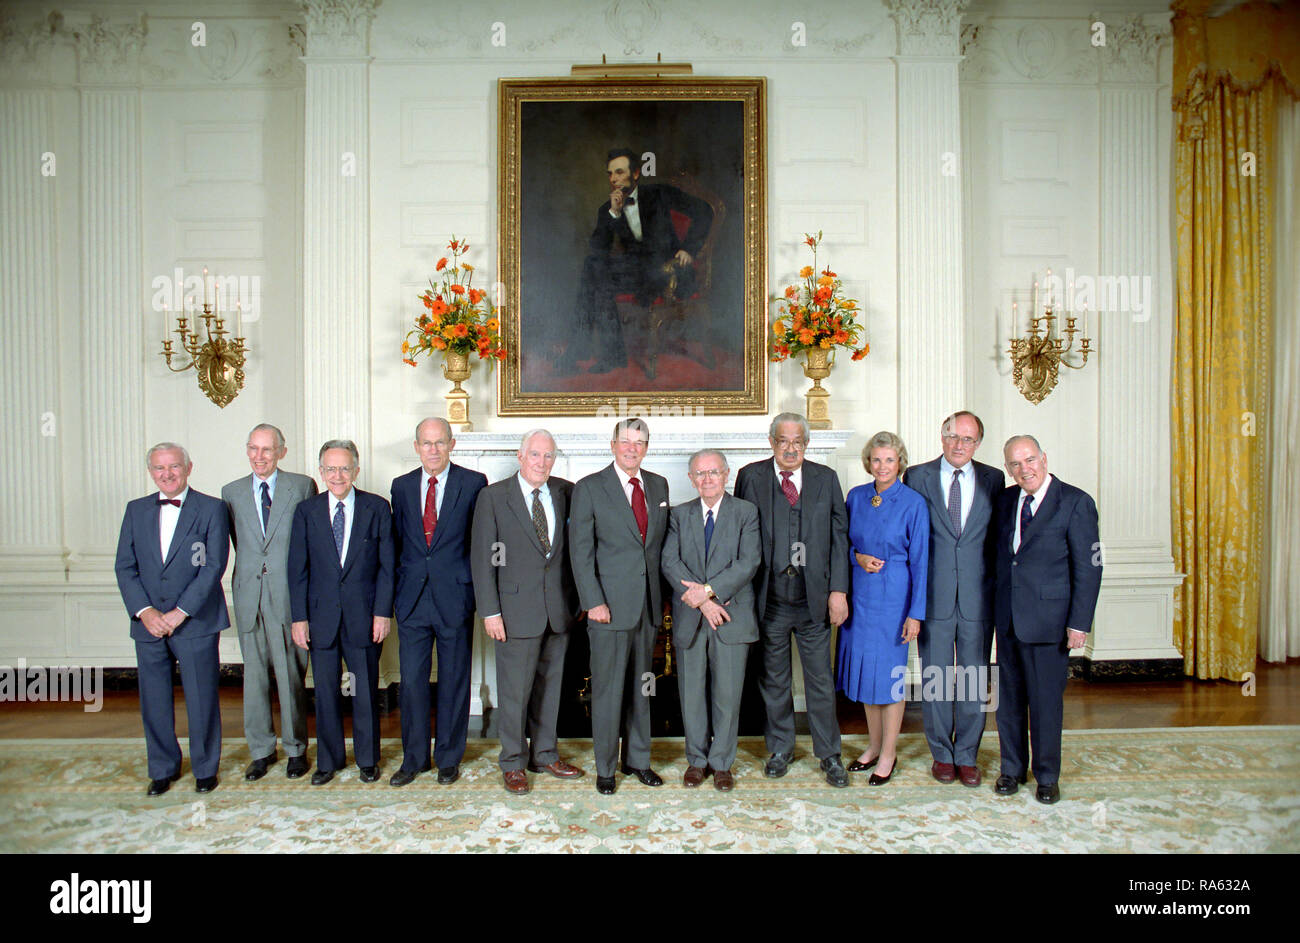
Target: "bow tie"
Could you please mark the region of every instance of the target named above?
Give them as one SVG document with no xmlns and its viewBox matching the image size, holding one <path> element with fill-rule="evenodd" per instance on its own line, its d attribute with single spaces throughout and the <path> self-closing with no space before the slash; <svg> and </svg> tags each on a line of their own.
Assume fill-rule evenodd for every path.
<svg viewBox="0 0 1300 943">
<path fill-rule="evenodd" d="M 625 198 L 624 205 L 629 206 L 636 205 L 636 198 L 632 197 Z"/>
<path fill-rule="evenodd" d="M 182 502 L 178 499 L 168 499 L 159 497 L 157 501 L 158 506 L 169 504 L 179 508 Z"/>
</svg>

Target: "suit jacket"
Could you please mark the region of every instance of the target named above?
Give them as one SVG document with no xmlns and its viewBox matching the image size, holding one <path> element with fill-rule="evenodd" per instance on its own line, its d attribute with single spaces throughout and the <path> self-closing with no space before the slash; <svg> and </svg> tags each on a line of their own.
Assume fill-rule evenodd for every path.
<svg viewBox="0 0 1300 943">
<path fill-rule="evenodd" d="M 610 606 L 611 623 L 589 622 L 589 629 L 623 631 L 637 627 L 644 607 L 648 607 L 655 625 L 661 622 L 663 588 L 659 560 L 669 521 L 668 488 L 666 478 L 643 469 L 639 473 L 647 504 L 647 533 L 643 544 L 636 520 L 613 463 L 600 471 L 583 478 L 574 486 L 569 527 L 569 554 L 582 610 L 590 610 L 601 605 Z"/>
<path fill-rule="evenodd" d="M 563 633 L 578 623 L 581 614 L 567 550 L 566 529 L 573 483 L 553 476 L 547 480 L 557 521 L 549 555 L 544 552 L 515 474 L 486 487 L 479 494 L 475 510 L 471 543 L 471 565 L 478 610 L 484 616 L 501 613 L 508 638 L 542 636 L 549 623 L 552 632 Z"/>
<path fill-rule="evenodd" d="M 673 257 L 677 251 L 684 250 L 694 257 L 698 254 L 709 234 L 714 213 L 708 203 L 670 185 L 639 183 L 637 189 L 637 204 L 642 233 L 641 241 L 635 240 L 625 213 L 616 218 L 610 216 L 611 203 L 607 201 L 597 210 L 595 226 L 589 241 L 589 252 L 598 255 L 608 255 L 616 242 L 627 252 L 636 255 L 644 267 L 657 267 Z M 684 238 L 679 239 L 672 218 L 674 213 L 687 217 L 690 223 Z"/>
<path fill-rule="evenodd" d="M 992 622 L 996 558 L 997 526 L 991 526 L 994 505 L 1004 486 L 1004 473 L 993 467 L 973 460 L 967 466 L 967 472 L 974 474 L 974 492 L 972 506 L 959 536 L 954 530 L 947 508 L 947 495 L 941 486 L 941 459 L 907 468 L 903 482 L 924 497 L 929 507 L 931 527 L 930 531 L 926 610 L 929 620 L 961 619 L 973 622 Z"/>
<path fill-rule="evenodd" d="M 292 622 L 308 621 L 312 645 L 331 646 L 341 631 L 343 643 L 357 649 L 373 644 L 373 618 L 392 616 L 395 554 L 389 504 L 381 496 L 355 488 L 354 516 L 345 559 L 341 566 L 333 537 L 328 491 L 302 501 L 294 510 L 288 562 Z"/>
<path fill-rule="evenodd" d="M 997 504 L 997 569 L 995 623 L 1000 632 L 1011 626 L 1017 639 L 1027 642 L 1061 642 L 1067 628 L 1088 632 L 1092 624 L 1103 568 L 1092 561 L 1099 548 L 1098 512 L 1091 496 L 1053 476 L 1047 495 L 1022 537 L 1019 552 L 1011 552 L 1020 489 L 1016 484 L 1003 490 Z"/>
<path fill-rule="evenodd" d="M 472 621 L 475 608 L 474 588 L 470 562 L 470 532 L 478 494 L 487 484 L 486 476 L 450 462 L 438 487 L 444 489 L 442 503 L 431 544 L 426 546 L 423 525 L 423 506 L 420 499 L 422 469 L 418 468 L 395 479 L 391 487 L 394 538 L 397 552 L 397 572 L 395 612 L 398 622 L 449 627 L 463 626 Z"/>
<path fill-rule="evenodd" d="M 165 561 L 160 548 L 159 511 L 156 493 L 128 503 L 122 523 L 114 566 L 121 596 L 131 618 L 130 635 L 137 642 L 162 642 L 149 633 L 135 614 L 151 606 L 164 614 L 178 607 L 189 616 L 175 632 L 174 637 L 197 637 L 220 632 L 231 624 L 221 581 L 228 560 L 229 530 L 226 510 L 221 501 L 190 488 L 181 509 Z"/>
<path fill-rule="evenodd" d="M 804 567 L 805 586 L 811 618 L 816 622 L 826 622 L 828 618 L 828 597 L 831 592 L 850 592 L 850 568 L 847 513 L 838 477 L 832 468 L 806 460 L 802 465 L 802 490 L 800 494 L 802 513 L 802 529 L 806 552 Z M 773 499 L 778 486 L 771 456 L 741 468 L 736 480 L 735 495 L 756 505 L 759 513 L 763 564 L 755 574 L 754 583 L 759 619 L 764 618 L 773 552 Z"/>
<path fill-rule="evenodd" d="M 677 591 L 673 596 L 673 640 L 679 646 L 690 646 L 700 630 L 710 630 L 699 610 L 689 606 L 681 600 L 682 580 L 709 584 L 731 618 L 716 630 L 721 641 L 729 645 L 757 641 L 759 636 L 753 582 L 762 561 L 758 510 L 751 502 L 725 494 L 715 509 L 714 527 L 706 557 L 702 506 L 699 498 L 676 506 L 672 510 L 662 557 L 663 574 Z"/>
<path fill-rule="evenodd" d="M 287 580 L 287 561 L 293 510 L 299 502 L 317 493 L 316 482 L 308 476 L 287 472 L 282 469 L 277 472 L 274 497 L 265 535 L 262 531 L 260 499 L 254 497 L 252 473 L 223 486 L 221 496 L 228 513 L 231 541 L 236 551 L 232 580 L 236 626 L 243 632 L 253 631 L 260 607 L 266 619 L 287 625 L 291 620 Z"/>
</svg>

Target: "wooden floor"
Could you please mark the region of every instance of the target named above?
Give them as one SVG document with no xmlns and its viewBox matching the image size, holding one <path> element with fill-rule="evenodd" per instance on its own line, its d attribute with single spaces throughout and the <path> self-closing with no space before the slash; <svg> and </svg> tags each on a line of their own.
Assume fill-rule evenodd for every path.
<svg viewBox="0 0 1300 943">
<path fill-rule="evenodd" d="M 1069 681 L 1065 696 L 1065 728 L 1082 729 L 1300 724 L 1300 659 L 1292 659 L 1285 664 L 1258 663 L 1254 695 L 1244 694 L 1241 684 L 1190 680 L 1152 683 Z M 80 703 L 53 703 L 7 702 L 0 704 L 0 738 L 142 737 L 137 694 L 133 691 L 105 692 L 99 712 L 86 712 Z M 242 690 L 236 686 L 221 687 L 221 710 L 225 738 L 242 737 Z M 859 706 L 841 698 L 838 712 L 842 732 L 849 735 L 866 734 L 865 718 Z M 399 712 L 395 708 L 382 716 L 381 735 L 386 738 L 400 738 Z M 918 732 L 923 729 L 920 703 L 907 704 L 903 732 Z M 183 697 L 178 686 L 176 694 L 177 733 L 184 738 L 186 729 Z M 476 719 L 471 725 L 471 736 L 484 736 L 484 724 Z M 991 712 L 986 727 L 996 729 Z M 492 734 L 489 711 L 486 734 Z M 309 724 L 309 734 L 314 737 L 314 724 Z"/>
</svg>

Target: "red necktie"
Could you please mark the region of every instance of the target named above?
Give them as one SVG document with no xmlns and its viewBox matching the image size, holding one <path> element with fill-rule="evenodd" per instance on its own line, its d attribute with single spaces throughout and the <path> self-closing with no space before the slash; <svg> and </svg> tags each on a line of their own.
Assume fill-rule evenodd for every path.
<svg viewBox="0 0 1300 943">
<path fill-rule="evenodd" d="M 427 548 L 431 545 L 432 537 L 437 524 L 436 497 L 437 478 L 431 476 L 426 496 L 423 517 L 423 525 Z"/>
<path fill-rule="evenodd" d="M 799 499 L 799 495 L 792 481 L 791 477 L 792 473 L 788 471 L 782 471 L 781 474 L 782 479 L 781 488 L 787 499 L 791 507 L 795 506 Z"/>
<path fill-rule="evenodd" d="M 630 479 L 633 490 L 632 494 L 631 505 L 638 527 L 642 542 L 645 542 L 648 525 L 648 511 L 644 493 L 638 478 L 634 477 Z"/>
</svg>

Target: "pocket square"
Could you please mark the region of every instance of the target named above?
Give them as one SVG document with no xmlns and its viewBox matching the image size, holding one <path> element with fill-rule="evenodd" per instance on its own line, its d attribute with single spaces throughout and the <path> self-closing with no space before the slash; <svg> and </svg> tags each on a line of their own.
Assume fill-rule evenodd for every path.
<svg viewBox="0 0 1300 943">
<path fill-rule="evenodd" d="M 664 501 L 666 502 L 660 502 L 659 507 L 668 507 L 668 502 Z"/>
</svg>

